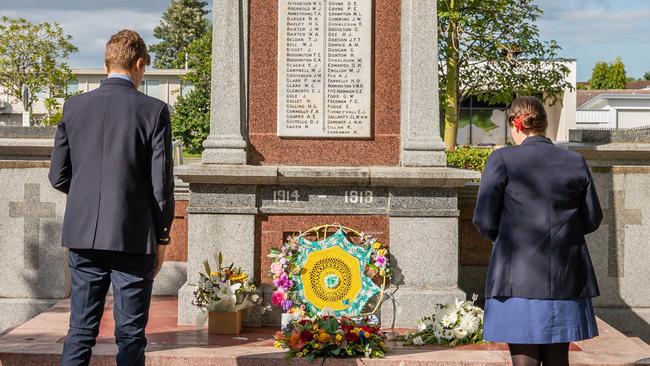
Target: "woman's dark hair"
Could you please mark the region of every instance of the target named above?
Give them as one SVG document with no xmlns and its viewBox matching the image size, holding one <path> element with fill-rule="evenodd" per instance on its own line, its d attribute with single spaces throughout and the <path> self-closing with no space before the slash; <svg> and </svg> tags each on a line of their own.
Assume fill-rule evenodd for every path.
<svg viewBox="0 0 650 366">
<path fill-rule="evenodd" d="M 533 132 L 544 134 L 548 126 L 547 116 L 542 101 L 535 97 L 531 96 L 522 96 L 515 99 L 507 110 L 507 121 L 512 126 L 514 119 L 523 116 L 523 120 L 522 120 L 524 129 Z"/>
</svg>

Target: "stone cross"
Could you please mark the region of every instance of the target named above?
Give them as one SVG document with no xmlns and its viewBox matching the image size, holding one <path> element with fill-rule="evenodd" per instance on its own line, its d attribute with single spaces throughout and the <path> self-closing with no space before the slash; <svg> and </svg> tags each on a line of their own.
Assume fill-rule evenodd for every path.
<svg viewBox="0 0 650 366">
<path fill-rule="evenodd" d="M 625 233 L 625 229 L 626 225 L 642 225 L 642 215 L 640 209 L 625 209 L 625 191 L 612 189 L 609 193 L 609 204 L 607 208 L 603 210 L 604 218 L 603 223 L 608 225 L 608 277 L 624 277 Z"/>
<path fill-rule="evenodd" d="M 40 225 L 40 218 L 55 218 L 55 203 L 51 202 L 40 202 L 40 184 L 36 183 L 25 183 L 24 188 L 24 202 L 9 202 L 9 217 L 16 218 L 24 218 L 23 226 L 24 232 L 23 240 L 24 264 L 24 269 L 39 269 L 39 263 Z"/>
</svg>

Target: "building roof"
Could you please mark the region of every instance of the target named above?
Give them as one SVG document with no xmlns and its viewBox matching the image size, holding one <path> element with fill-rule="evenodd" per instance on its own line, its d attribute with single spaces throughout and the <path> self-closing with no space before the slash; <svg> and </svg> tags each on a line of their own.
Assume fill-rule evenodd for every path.
<svg viewBox="0 0 650 366">
<path fill-rule="evenodd" d="M 145 76 L 181 76 L 186 74 L 191 70 L 183 69 L 150 69 L 145 71 Z M 72 75 L 106 75 L 105 69 L 72 69 Z"/>
<path fill-rule="evenodd" d="M 650 80 L 637 80 L 639 81 L 627 82 L 626 85 L 626 89 L 645 89 L 650 88 Z"/>
<path fill-rule="evenodd" d="M 644 95 L 650 95 L 650 89 L 609 89 L 605 90 L 577 90 L 576 99 L 576 103 L 577 109 L 583 109 L 583 106 L 587 108 L 587 103 L 603 95 L 606 95 L 610 98 L 619 95 L 623 97 L 625 96 Z"/>
</svg>

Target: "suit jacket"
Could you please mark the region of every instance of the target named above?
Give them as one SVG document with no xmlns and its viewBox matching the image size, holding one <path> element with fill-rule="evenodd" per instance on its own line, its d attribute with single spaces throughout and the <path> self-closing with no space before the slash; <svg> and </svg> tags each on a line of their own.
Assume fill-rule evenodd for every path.
<svg viewBox="0 0 650 366">
<path fill-rule="evenodd" d="M 64 104 L 63 117 L 57 128 L 49 175 L 50 181 L 53 187 L 67 194 L 67 204 L 63 224 L 62 243 L 64 247 L 80 249 L 95 249 L 142 254 L 154 254 L 156 244 L 164 244 L 168 237 L 174 213 L 174 196 L 173 167 L 169 110 L 165 103 L 139 92 L 130 81 L 117 78 L 109 78 L 104 80 L 98 89 L 71 98 Z"/>
<path fill-rule="evenodd" d="M 530 136 L 521 145 L 496 150 L 490 155 L 482 176 L 473 221 L 480 233 L 494 242 L 486 283 L 486 298 L 503 296 L 539 299 L 564 299 L 599 296 L 599 290 L 584 235 L 595 231 L 601 223 L 602 213 L 592 177 L 583 157 L 577 153 L 556 147 L 549 139 L 541 136 Z"/>
</svg>

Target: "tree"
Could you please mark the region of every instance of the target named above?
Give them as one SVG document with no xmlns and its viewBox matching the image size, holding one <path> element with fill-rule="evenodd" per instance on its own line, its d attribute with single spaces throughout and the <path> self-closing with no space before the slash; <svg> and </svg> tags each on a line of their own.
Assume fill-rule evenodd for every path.
<svg viewBox="0 0 650 366">
<path fill-rule="evenodd" d="M 624 65 L 621 58 L 617 57 L 613 63 L 609 63 L 602 61 L 597 62 L 592 70 L 592 76 L 590 80 L 591 89 L 625 89 L 627 79 Z"/>
<path fill-rule="evenodd" d="M 154 37 L 161 40 L 159 43 L 150 45 L 149 50 L 154 53 L 154 67 L 163 69 L 174 68 L 182 68 L 184 65 L 184 59 L 179 58 L 184 48 L 204 35 L 209 27 L 209 23 L 205 16 L 209 11 L 205 9 L 208 1 L 200 0 L 171 0 L 170 5 L 163 14 L 160 25 L 154 28 Z"/>
<path fill-rule="evenodd" d="M 622 61 L 621 57 L 617 57 L 614 63 L 611 64 L 608 77 L 610 82 L 609 89 L 625 89 L 627 80 L 626 75 L 625 66 Z"/>
<path fill-rule="evenodd" d="M 55 96 L 63 95 L 68 82 L 74 79 L 70 69 L 64 61 L 70 54 L 78 50 L 71 42 L 72 36 L 64 34 L 63 27 L 56 23 L 48 23 L 34 24 L 23 18 L 11 18 L 3 16 L 0 23 L 0 85 L 6 93 L 19 100 L 23 100 L 23 87 L 27 86 L 29 90 L 27 104 L 29 110 L 37 97 L 38 93 L 47 92 Z"/>
<path fill-rule="evenodd" d="M 572 85 L 565 80 L 570 70 L 558 55 L 560 48 L 555 41 L 542 42 L 539 38 L 539 30 L 535 22 L 543 12 L 530 0 L 438 0 L 439 71 L 441 103 L 444 107 L 444 140 L 448 150 L 455 149 L 458 124 L 458 110 L 459 100 L 474 95 L 480 100 L 491 104 L 508 103 L 517 95 L 537 95 L 553 102 L 558 101 L 564 90 Z"/>
<path fill-rule="evenodd" d="M 608 89 L 609 83 L 608 78 L 610 66 L 607 62 L 603 61 L 598 61 L 594 66 L 592 70 L 592 76 L 589 82 L 591 89 Z"/>
<path fill-rule="evenodd" d="M 211 59 L 212 39 L 211 32 L 207 31 L 203 36 L 184 48 L 188 55 L 188 63 L 190 70 L 183 78 L 184 82 L 192 84 L 194 88 L 188 94 L 180 96 L 175 106 L 175 110 L 171 117 L 172 133 L 174 138 L 182 141 L 187 151 L 193 153 L 198 153 L 203 150 L 202 143 L 209 134 L 210 126 L 210 107 Z M 184 56 L 178 55 L 177 61 L 185 60 Z"/>
<path fill-rule="evenodd" d="M 650 72 L 645 72 L 643 76 L 643 80 L 650 80 Z"/>
</svg>

